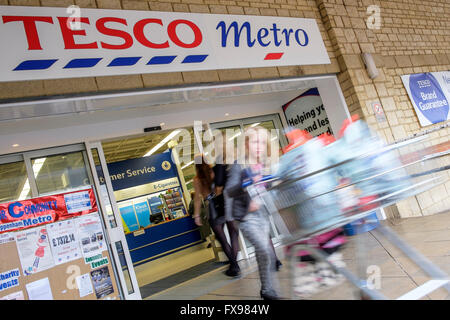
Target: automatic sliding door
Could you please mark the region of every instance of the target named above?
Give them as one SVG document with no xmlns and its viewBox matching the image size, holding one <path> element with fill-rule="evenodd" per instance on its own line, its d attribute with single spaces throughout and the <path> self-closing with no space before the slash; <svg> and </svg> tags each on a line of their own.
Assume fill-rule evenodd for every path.
<svg viewBox="0 0 450 320">
<path fill-rule="evenodd" d="M 138 284 L 130 255 L 123 228 L 120 218 L 120 216 L 113 192 L 112 186 L 107 166 L 102 147 L 99 141 L 94 143 L 86 143 L 87 147 L 87 153 L 94 182 L 99 192 L 99 201 L 103 209 L 103 215 L 106 222 L 106 227 L 110 240 L 115 261 L 119 261 L 120 267 L 118 271 L 118 275 L 120 280 L 123 293 L 126 299 L 134 300 L 138 300 L 142 299 L 140 293 Z"/>
</svg>

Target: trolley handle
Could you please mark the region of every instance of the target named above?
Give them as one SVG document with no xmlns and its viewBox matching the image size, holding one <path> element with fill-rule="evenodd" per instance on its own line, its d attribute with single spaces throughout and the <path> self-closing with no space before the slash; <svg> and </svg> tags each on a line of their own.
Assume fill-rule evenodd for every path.
<svg viewBox="0 0 450 320">
<path fill-rule="evenodd" d="M 437 158 L 450 154 L 450 150 L 445 150 L 445 151 L 428 155 L 425 156 L 415 161 L 395 167 L 395 168 L 384 171 L 352 183 L 351 184 L 336 188 L 326 193 L 332 192 L 337 190 L 369 180 L 395 171 L 401 169 L 405 168 L 418 163 Z M 312 176 L 327 170 L 342 165 L 340 164 L 346 163 L 352 161 L 357 158 L 352 158 L 354 159 L 349 159 L 337 164 L 321 169 L 305 174 L 302 176 L 287 180 L 284 181 L 280 184 L 288 185 L 304 179 L 308 177 Z M 269 188 L 270 190 L 274 188 Z"/>
<path fill-rule="evenodd" d="M 264 175 L 261 180 L 255 183 L 250 179 L 242 184 L 242 188 L 246 188 L 251 185 L 258 185 L 272 180 L 276 180 L 276 178 L 272 175 Z"/>
<path fill-rule="evenodd" d="M 307 173 L 302 176 L 297 178 L 296 180 L 301 180 L 334 168 L 339 167 L 350 162 L 370 157 L 379 154 L 393 150 L 398 149 L 404 146 L 425 140 L 428 136 L 428 134 L 416 137 L 402 142 L 394 143 L 385 146 L 381 149 L 373 150 L 359 155 L 353 156 L 349 158 L 333 164 L 311 172 Z M 296 167 L 284 173 L 287 177 L 292 174 L 300 167 Z"/>
</svg>

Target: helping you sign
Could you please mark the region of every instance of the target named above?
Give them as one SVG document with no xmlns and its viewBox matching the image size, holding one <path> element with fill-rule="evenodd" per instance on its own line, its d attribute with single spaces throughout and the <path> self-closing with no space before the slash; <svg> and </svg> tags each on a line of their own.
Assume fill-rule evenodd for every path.
<svg viewBox="0 0 450 320">
<path fill-rule="evenodd" d="M 81 9 L 77 30 L 72 27 L 72 21 L 65 8 L 0 6 L 0 41 L 4 44 L 8 43 L 8 50 L 4 50 L 0 64 L 0 81 L 10 81 L 150 73 L 190 71 L 220 69 L 299 65 L 329 64 L 330 61 L 315 19 L 234 15 L 204 14 L 143 11 Z"/>
<path fill-rule="evenodd" d="M 404 85 L 407 91 L 420 122 L 421 126 L 425 126 L 445 121 L 449 119 L 450 87 L 450 71 L 445 71 L 443 72 L 436 72 L 405 75 L 401 77 Z"/>
</svg>

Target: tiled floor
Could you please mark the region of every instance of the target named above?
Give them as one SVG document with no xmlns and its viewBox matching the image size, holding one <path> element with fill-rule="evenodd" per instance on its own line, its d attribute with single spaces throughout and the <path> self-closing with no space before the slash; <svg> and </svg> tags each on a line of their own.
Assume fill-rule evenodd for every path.
<svg viewBox="0 0 450 320">
<path fill-rule="evenodd" d="M 355 258 L 356 250 L 356 241 L 362 241 L 367 255 L 367 265 L 375 265 L 379 267 L 381 272 L 381 285 L 380 292 L 390 299 L 395 299 L 431 279 L 400 251 L 375 230 L 370 232 L 349 238 L 349 242 L 343 251 L 344 259 L 349 270 L 356 273 L 357 265 Z M 224 267 L 206 274 L 150 297 L 147 299 L 197 299 L 202 300 L 217 299 L 226 300 L 259 299 L 259 282 L 255 259 L 250 260 L 240 264 L 244 274 L 238 279 L 230 279 L 223 274 Z M 450 273 L 450 212 L 447 213 L 417 218 L 402 219 L 393 224 L 383 220 L 383 224 L 389 226 L 394 232 L 446 273 Z M 322 292 L 311 297 L 308 299 L 358 299 L 353 285 L 346 281 L 340 285 Z M 280 282 L 280 291 L 283 297 L 290 298 L 291 279 L 285 264 L 277 274 Z M 450 299 L 446 290 L 442 288 L 430 294 L 422 299 Z M 280 255 L 282 257 L 282 248 L 278 248 Z"/>
</svg>

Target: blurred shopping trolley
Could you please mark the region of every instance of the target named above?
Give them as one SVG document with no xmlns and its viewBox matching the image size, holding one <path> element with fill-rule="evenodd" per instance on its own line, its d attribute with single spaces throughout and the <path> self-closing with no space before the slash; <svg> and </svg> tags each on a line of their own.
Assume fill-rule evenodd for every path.
<svg viewBox="0 0 450 320">
<path fill-rule="evenodd" d="M 303 298 L 295 291 L 296 267 L 298 263 L 297 251 L 307 251 L 317 261 L 328 265 L 331 270 L 345 278 L 356 287 L 359 297 L 363 299 L 388 299 L 367 280 L 366 256 L 367 252 L 362 242 L 355 238 L 356 250 L 356 261 L 359 265 L 358 276 L 353 273 L 343 264 L 335 261 L 317 245 L 310 241 L 318 236 L 358 221 L 358 228 L 364 229 L 366 223 L 374 223 L 373 218 L 374 211 L 388 207 L 432 189 L 444 183 L 448 177 L 450 144 L 444 143 L 434 147 L 430 142 L 430 135 L 424 135 L 397 143 L 376 148 L 363 153 L 355 153 L 347 158 L 308 172 L 305 168 L 305 163 L 301 161 L 290 165 L 288 172 L 282 176 L 267 176 L 257 183 L 243 185 L 251 198 L 261 203 L 266 209 L 281 235 L 281 243 L 287 247 L 286 253 L 291 279 L 291 298 Z M 450 279 L 447 274 L 397 236 L 386 224 L 382 223 L 373 231 L 383 236 L 423 270 L 431 278 L 428 282 L 396 299 L 419 299 L 439 288 L 445 288 L 450 294 Z M 335 183 L 324 183 L 328 178 L 337 176 L 345 177 Z"/>
</svg>

